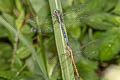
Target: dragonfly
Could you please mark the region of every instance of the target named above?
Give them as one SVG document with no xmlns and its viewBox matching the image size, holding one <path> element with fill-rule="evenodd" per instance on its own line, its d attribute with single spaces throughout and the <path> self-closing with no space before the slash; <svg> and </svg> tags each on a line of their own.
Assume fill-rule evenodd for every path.
<svg viewBox="0 0 120 80">
<path fill-rule="evenodd" d="M 80 80 L 80 78 L 78 70 L 74 60 L 73 53 L 71 47 L 69 46 L 68 39 L 62 24 L 62 18 L 59 10 L 55 10 L 54 13 L 55 16 L 57 21 L 59 24 L 63 34 L 66 44 L 66 49 L 69 51 L 72 62 L 73 65 L 77 76 L 79 80 Z"/>
</svg>

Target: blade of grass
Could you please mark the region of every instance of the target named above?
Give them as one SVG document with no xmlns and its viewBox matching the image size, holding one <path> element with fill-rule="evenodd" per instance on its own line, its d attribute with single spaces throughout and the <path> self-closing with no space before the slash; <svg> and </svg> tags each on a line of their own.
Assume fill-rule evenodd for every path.
<svg viewBox="0 0 120 80">
<path fill-rule="evenodd" d="M 22 41 L 24 44 L 31 52 L 33 56 L 33 58 L 34 60 L 37 61 L 38 64 L 43 74 L 44 79 L 45 78 L 45 80 L 48 80 L 48 76 L 47 76 L 47 70 L 45 69 L 44 63 L 40 59 L 39 60 L 37 54 L 34 48 L 33 48 L 32 44 L 25 39 L 24 36 L 20 32 L 18 32 L 7 21 L 6 22 L 4 18 L 0 17 L 0 23 L 3 24 L 5 28 L 7 28 L 11 32 L 12 35 L 18 34 L 19 39 Z M 19 33 L 19 34 L 18 34 Z M 42 58 L 42 57 L 41 58 Z"/>
<path fill-rule="evenodd" d="M 70 59 L 71 58 L 67 59 L 67 57 L 69 57 L 67 54 L 65 41 L 63 36 L 62 31 L 60 28 L 59 24 L 56 22 L 55 24 L 55 19 L 56 21 L 55 17 L 52 17 L 52 19 L 54 26 L 53 24 L 54 28 L 54 31 L 56 44 L 58 53 L 58 55 L 60 63 L 62 75 L 63 80 L 74 80 L 75 78 L 73 68 L 72 63 Z M 58 11 L 59 9 L 62 14 L 62 9 L 60 0 L 49 0 L 50 7 L 51 11 L 51 15 L 55 14 L 54 13 L 54 10 L 58 9 Z M 65 25 L 63 24 L 64 29 L 65 29 Z"/>
</svg>

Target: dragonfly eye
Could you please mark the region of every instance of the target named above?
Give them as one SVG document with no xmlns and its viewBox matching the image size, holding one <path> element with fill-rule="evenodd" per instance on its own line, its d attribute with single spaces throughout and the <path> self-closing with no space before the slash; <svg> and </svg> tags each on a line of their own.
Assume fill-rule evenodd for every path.
<svg viewBox="0 0 120 80">
<path fill-rule="evenodd" d="M 54 10 L 55 15 L 56 14 L 60 13 L 60 11 L 56 9 L 57 10 Z"/>
<path fill-rule="evenodd" d="M 54 10 L 54 14 L 58 13 L 57 12 L 57 10 Z"/>
</svg>

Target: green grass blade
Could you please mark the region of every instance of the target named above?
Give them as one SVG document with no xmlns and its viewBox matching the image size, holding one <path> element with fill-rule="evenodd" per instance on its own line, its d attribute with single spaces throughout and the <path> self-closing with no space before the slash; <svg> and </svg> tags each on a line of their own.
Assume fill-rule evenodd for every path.
<svg viewBox="0 0 120 80">
<path fill-rule="evenodd" d="M 33 56 L 33 58 L 34 60 L 37 61 L 38 64 L 43 74 L 43 76 L 46 80 L 48 80 L 46 68 L 46 70 L 43 61 L 40 60 L 40 59 L 38 59 L 37 53 L 36 53 L 35 49 L 33 48 L 32 44 L 27 41 L 22 34 L 20 34 L 20 32 L 18 32 L 6 21 L 2 17 L 0 17 L 0 23 L 3 24 L 5 28 L 7 28 L 12 33 L 12 35 L 18 34 L 20 40 L 22 41 L 24 44 L 30 50 Z M 19 34 L 18 34 L 19 33 Z"/>
<path fill-rule="evenodd" d="M 52 17 L 53 22 L 54 26 L 53 24 L 54 28 L 54 31 L 56 44 L 59 58 L 61 68 L 62 76 L 63 80 L 74 80 L 75 79 L 74 74 L 73 68 L 70 58 L 68 58 L 69 56 L 67 54 L 66 50 L 66 46 L 62 32 L 58 23 L 56 22 L 55 24 L 55 19 L 56 21 L 55 17 Z M 53 15 L 54 11 L 54 10 L 59 9 L 62 14 L 62 9 L 60 0 L 49 0 L 50 7 L 51 11 L 51 15 Z M 63 24 L 64 29 L 65 29 L 65 25 Z"/>
</svg>

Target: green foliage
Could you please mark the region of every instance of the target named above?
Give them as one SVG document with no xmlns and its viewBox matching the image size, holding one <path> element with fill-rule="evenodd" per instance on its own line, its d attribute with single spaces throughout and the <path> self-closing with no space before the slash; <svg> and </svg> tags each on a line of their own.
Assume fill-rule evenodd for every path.
<svg viewBox="0 0 120 80">
<path fill-rule="evenodd" d="M 120 29 L 120 28 L 117 28 L 113 29 L 109 31 L 108 30 L 105 34 L 104 32 L 103 38 L 104 38 L 101 43 L 100 46 L 100 59 L 103 61 L 110 60 L 114 58 L 119 52 L 120 51 L 119 47 L 120 47 L 119 45 L 120 41 L 120 36 L 119 38 L 120 32 L 119 33 Z"/>
<path fill-rule="evenodd" d="M 15 73 L 14 72 L 6 71 L 1 71 L 0 73 L 0 77 L 4 79 L 11 80 L 19 80 L 15 77 Z"/>
<path fill-rule="evenodd" d="M 9 69 L 10 64 L 10 60 L 11 58 L 10 59 L 11 55 L 10 53 L 12 53 L 12 48 L 9 44 L 4 42 L 0 42 L 0 71 L 4 70 Z"/>
<path fill-rule="evenodd" d="M 68 55 L 59 55 L 59 57 L 63 58 L 63 56 L 68 56 L 64 60 L 60 60 L 57 55 L 63 51 L 65 46 L 63 42 L 64 40 L 60 34 L 59 35 L 60 31 L 56 23 L 54 23 L 55 17 L 53 17 L 53 10 L 56 8 L 54 4 L 54 0 L 48 0 L 50 1 L 44 0 L 1 0 L 0 3 L 0 80 L 58 80 L 71 79 L 75 79 L 73 75 L 74 73 L 72 66 L 72 64 L 65 62 L 70 59 Z M 102 74 L 105 68 L 112 64 L 120 65 L 120 35 L 120 4 L 119 0 L 64 0 L 60 0 L 62 4 L 59 8 L 62 9 L 63 15 L 63 21 L 68 35 L 69 41 L 70 46 L 72 47 L 76 63 L 82 80 L 99 80 L 102 78 L 100 74 Z M 31 29 L 32 27 L 38 28 L 40 32 L 32 32 Z M 50 31 L 54 24 L 54 34 Z M 61 64 L 68 65 L 67 67 L 61 66 Z M 51 15 L 53 18 L 53 25 L 52 22 Z M 66 70 L 63 73 L 62 70 Z M 68 76 L 70 78 L 64 78 Z"/>
<path fill-rule="evenodd" d="M 13 10 L 14 4 L 13 0 L 3 0 L 5 1 L 0 1 L 0 11 L 5 12 L 12 12 Z"/>
</svg>

